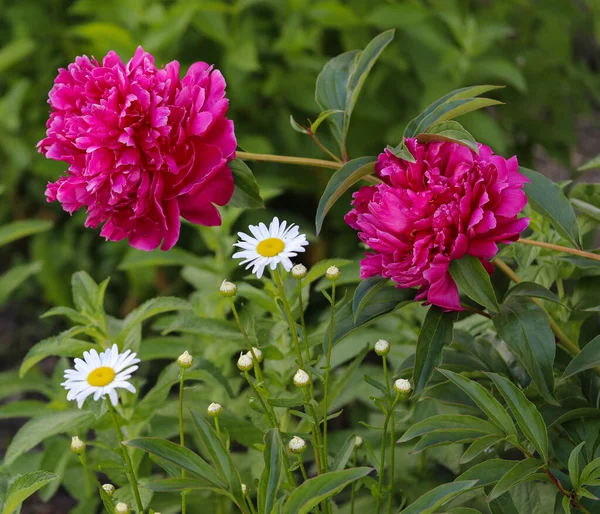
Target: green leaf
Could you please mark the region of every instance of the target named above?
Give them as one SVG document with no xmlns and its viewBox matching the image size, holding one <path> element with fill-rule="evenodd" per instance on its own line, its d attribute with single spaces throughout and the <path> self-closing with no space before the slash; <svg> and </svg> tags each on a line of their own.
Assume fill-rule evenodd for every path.
<svg viewBox="0 0 600 514">
<path fill-rule="evenodd" d="M 328 119 L 332 126 L 333 133 L 341 148 L 345 148 L 345 142 L 352 113 L 363 85 L 371 69 L 379 56 L 394 37 L 394 30 L 389 30 L 375 37 L 366 47 L 363 51 L 355 50 L 339 55 L 328 62 L 318 76 L 316 83 L 315 100 L 322 110 L 334 110 L 341 111 L 332 114 Z"/>
<path fill-rule="evenodd" d="M 113 514 L 114 512 L 114 504 L 111 498 L 101 485 L 98 486 L 98 491 L 106 512 L 106 514 Z"/>
<path fill-rule="evenodd" d="M 438 486 L 424 494 L 409 506 L 400 512 L 403 514 L 430 514 L 440 507 L 459 495 L 475 486 L 478 480 L 467 480 L 465 481 L 456 481 Z"/>
<path fill-rule="evenodd" d="M 411 452 L 413 454 L 419 453 L 424 450 L 430 448 L 445 445 L 461 443 L 469 443 L 478 438 L 481 434 L 481 432 L 468 430 L 437 430 L 439 431 L 432 432 L 422 437 L 421 440 L 416 443 Z"/>
<path fill-rule="evenodd" d="M 95 348 L 100 349 L 97 344 L 72 338 L 57 336 L 42 341 L 32 347 L 26 355 L 22 362 L 19 372 L 21 378 L 35 365 L 46 357 L 53 356 L 69 357 L 73 358 L 82 356 L 83 352 Z"/>
<path fill-rule="evenodd" d="M 564 372 L 562 378 L 563 380 L 576 374 L 593 368 L 598 365 L 600 365 L 600 335 L 599 335 L 585 345 L 581 351 L 570 362 Z"/>
<path fill-rule="evenodd" d="M 24 282 L 31 276 L 38 273 L 42 269 L 43 265 L 41 262 L 33 262 L 33 263 L 14 266 L 0 276 L 0 305 L 4 304 L 9 299 L 11 294 Z"/>
<path fill-rule="evenodd" d="M 469 462 L 496 444 L 504 439 L 504 437 L 499 437 L 495 435 L 486 435 L 475 440 L 465 451 L 462 455 L 459 461 L 460 464 L 464 464 Z"/>
<path fill-rule="evenodd" d="M 521 390 L 520 390 L 506 378 L 494 373 L 486 373 L 492 380 L 499 391 L 504 398 L 524 435 L 532 444 L 537 451 L 544 462 L 548 462 L 548 439 L 547 428 L 541 415 L 533 403 L 528 400 Z"/>
<path fill-rule="evenodd" d="M 564 305 L 556 295 L 548 289 L 534 282 L 521 282 L 513 287 L 505 294 L 504 301 L 505 302 L 509 301 L 512 297 L 522 296 L 539 298 L 563 305 Z"/>
<path fill-rule="evenodd" d="M 252 172 L 248 166 L 240 159 L 235 159 L 228 164 L 233 174 L 235 186 L 233 195 L 228 205 L 238 208 L 245 209 L 257 209 L 264 208 L 264 202 L 260 194 L 260 189 Z"/>
<path fill-rule="evenodd" d="M 413 373 L 414 395 L 417 396 L 422 392 L 432 375 L 434 370 L 442 361 L 442 351 L 444 346 L 448 345 L 452 342 L 453 332 L 453 325 L 456 318 L 456 313 L 452 313 L 444 312 L 435 306 L 431 306 L 426 315 L 420 331 L 417 343 Z"/>
<path fill-rule="evenodd" d="M 3 514 L 12 514 L 18 509 L 22 502 L 41 488 L 50 482 L 58 478 L 56 474 L 41 470 L 37 470 L 26 473 L 20 476 L 9 486 L 6 497 Z"/>
<path fill-rule="evenodd" d="M 87 272 L 80 271 L 73 274 L 71 283 L 72 289 L 73 300 L 76 307 L 81 313 L 90 315 L 94 318 L 99 317 L 103 312 L 103 305 L 105 288 L 108 282 L 106 281 L 99 285 L 93 280 Z"/>
<path fill-rule="evenodd" d="M 177 492 L 189 489 L 210 489 L 214 486 L 212 483 L 204 479 L 186 478 L 166 478 L 168 479 L 155 480 L 145 483 L 143 486 L 155 492 Z"/>
<path fill-rule="evenodd" d="M 600 458 L 596 458 L 586 465 L 582 471 L 579 478 L 579 484 L 583 485 L 587 484 L 591 477 L 598 474 L 598 470 L 600 469 Z"/>
<path fill-rule="evenodd" d="M 414 438 L 442 430 L 461 430 L 475 432 L 479 432 L 483 434 L 496 434 L 503 437 L 504 432 L 496 426 L 482 419 L 473 416 L 453 414 L 444 414 L 430 417 L 416 423 L 409 428 L 398 441 L 400 443 L 408 441 Z"/>
<path fill-rule="evenodd" d="M 234 342 L 245 343 L 243 338 L 236 324 L 220 319 L 199 317 L 195 313 L 184 311 L 173 319 L 173 320 L 163 332 L 163 336 L 173 332 L 178 332 L 196 335 L 208 338 L 212 340 L 221 341 L 225 340 Z"/>
<path fill-rule="evenodd" d="M 330 472 L 317 476 L 306 481 L 292 491 L 283 507 L 282 514 L 307 514 L 317 505 L 326 499 L 332 497 L 338 493 L 345 487 L 351 483 L 365 476 L 371 472 L 373 468 L 367 467 L 359 467 L 343 470 Z"/>
<path fill-rule="evenodd" d="M 184 470 L 188 473 L 205 480 L 218 487 L 226 489 L 227 484 L 223 477 L 212 467 L 198 455 L 187 448 L 167 440 L 155 437 L 143 437 L 126 441 L 122 443 L 129 447 L 139 449 L 166 461 Z"/>
<path fill-rule="evenodd" d="M 0 226 L 0 247 L 19 239 L 48 230 L 52 227 L 52 223 L 50 221 L 42 220 L 34 220 L 16 221 Z"/>
<path fill-rule="evenodd" d="M 280 485 L 283 476 L 282 461 L 282 449 L 278 438 L 277 429 L 271 429 L 265 434 L 264 441 L 265 447 L 263 452 L 264 466 L 260 479 L 258 487 L 258 512 L 270 513 L 277 499 Z"/>
<path fill-rule="evenodd" d="M 576 247 L 580 246 L 579 242 L 580 236 L 575 214 L 572 206 L 560 187 L 540 173 L 523 167 L 519 167 L 519 171 L 529 179 L 530 183 L 524 184 L 524 190 L 532 208 L 553 224 L 554 228 L 566 239 Z"/>
<path fill-rule="evenodd" d="M 478 154 L 479 150 L 477 143 L 473 136 L 459 123 L 455 121 L 443 121 L 434 124 L 428 128 L 426 132 L 417 135 L 417 140 L 419 143 L 440 142 L 448 142 L 461 144 L 472 150 Z"/>
<path fill-rule="evenodd" d="M 315 220 L 317 235 L 321 231 L 324 219 L 337 200 L 352 186 L 366 176 L 373 172 L 376 158 L 368 156 L 351 160 L 346 163 L 332 175 L 319 201 Z"/>
<path fill-rule="evenodd" d="M 290 116 L 290 124 L 293 130 L 297 132 L 309 135 L 309 131 L 304 127 L 297 122 L 291 114 Z"/>
<path fill-rule="evenodd" d="M 525 297 L 514 297 L 501 305 L 500 314 L 493 318 L 493 323 L 501 338 L 517 356 L 531 377 L 542 397 L 551 404 L 557 404 L 553 394 L 554 386 L 553 367 L 556 350 L 556 346 L 554 336 L 549 324 L 548 316 L 544 310 L 531 300 Z"/>
<path fill-rule="evenodd" d="M 523 482 L 538 470 L 542 466 L 542 462 L 534 458 L 528 458 L 516 463 L 513 468 L 504 475 L 497 483 L 488 496 L 488 502 L 493 500 L 517 485 Z"/>
<path fill-rule="evenodd" d="M 439 369 L 438 371 L 444 375 L 467 394 L 477 405 L 498 427 L 502 429 L 507 436 L 517 437 L 517 433 L 515 425 L 503 406 L 482 386 L 478 383 L 472 380 L 447 370 Z"/>
<path fill-rule="evenodd" d="M 579 456 L 582 449 L 585 446 L 586 442 L 584 441 L 577 446 L 573 449 L 569 457 L 568 462 L 569 477 L 571 481 L 573 488 L 576 489 L 579 487 L 579 473 L 580 469 L 579 460 Z"/>
<path fill-rule="evenodd" d="M 48 404 L 44 402 L 36 400 L 20 400 L 0 406 L 0 419 L 21 418 L 30 418 L 44 413 Z"/>
<path fill-rule="evenodd" d="M 324 121 L 332 115 L 336 113 L 340 113 L 344 111 L 334 109 L 330 109 L 321 112 L 315 121 L 311 124 L 310 128 L 311 134 L 315 134 L 322 123 Z"/>
<path fill-rule="evenodd" d="M 500 480 L 505 474 L 511 470 L 518 461 L 499 459 L 490 459 L 473 466 L 456 478 L 457 481 L 472 480 L 477 480 L 477 487 L 484 487 L 492 484 Z"/>
<path fill-rule="evenodd" d="M 336 471 L 343 470 L 353 453 L 355 449 L 356 445 L 356 435 L 352 433 L 347 439 L 336 455 L 331 470 Z"/>
<path fill-rule="evenodd" d="M 4 466 L 9 466 L 19 457 L 49 437 L 63 433 L 72 434 L 85 427 L 88 427 L 95 419 L 94 414 L 88 411 L 84 411 L 77 409 L 50 413 L 39 416 L 30 420 L 16 433 L 7 449 L 4 461 Z"/>
<path fill-rule="evenodd" d="M 491 282 L 489 274 L 485 269 L 479 259 L 470 255 L 465 255 L 460 259 L 452 261 L 449 270 L 458 287 L 459 291 L 486 308 L 491 312 L 495 313 L 499 312 L 500 308 L 493 288 Z"/>
<path fill-rule="evenodd" d="M 598 155 L 584 164 L 577 168 L 578 171 L 585 171 L 596 168 L 600 167 L 600 155 Z"/>
<path fill-rule="evenodd" d="M 389 279 L 382 277 L 371 277 L 361 281 L 355 291 L 353 297 L 352 308 L 355 321 L 364 308 L 368 306 L 370 301 L 377 292 L 389 282 Z"/>
<path fill-rule="evenodd" d="M 200 268 L 205 267 L 205 261 L 193 254 L 179 248 L 173 248 L 166 252 L 161 250 L 157 250 L 148 252 L 130 248 L 125 257 L 118 267 L 119 270 L 127 270 L 132 269 L 134 270 L 145 267 L 166 266 L 190 266 Z"/>
</svg>

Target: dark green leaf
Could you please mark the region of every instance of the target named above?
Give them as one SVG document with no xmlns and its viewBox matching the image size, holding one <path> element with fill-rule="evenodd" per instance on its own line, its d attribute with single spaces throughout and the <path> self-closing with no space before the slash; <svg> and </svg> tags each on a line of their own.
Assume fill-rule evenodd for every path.
<svg viewBox="0 0 600 514">
<path fill-rule="evenodd" d="M 282 449 L 278 438 L 277 429 L 271 429 L 265 435 L 264 441 L 265 447 L 263 452 L 264 466 L 260 479 L 258 487 L 258 511 L 267 513 L 271 512 L 278 496 L 279 489 L 283 474 L 282 465 Z"/>
<path fill-rule="evenodd" d="M 504 298 L 504 303 L 514 297 L 523 296 L 539 298 L 563 305 L 560 299 L 552 292 L 548 289 L 534 282 L 521 282 L 510 289 L 506 294 Z"/>
<path fill-rule="evenodd" d="M 504 475 L 497 483 L 491 492 L 488 496 L 488 501 L 491 501 L 508 491 L 517 485 L 523 482 L 538 470 L 542 466 L 542 462 L 534 458 L 528 458 L 516 463 L 513 468 Z"/>
<path fill-rule="evenodd" d="M 369 305 L 369 302 L 376 293 L 389 282 L 389 279 L 382 277 L 371 277 L 361 281 L 356 289 L 354 293 L 352 305 L 354 319 L 357 319 L 363 309 Z"/>
<path fill-rule="evenodd" d="M 353 453 L 356 446 L 356 436 L 353 434 L 349 436 L 342 447 L 338 452 L 335 457 L 334 462 L 331 468 L 332 471 L 336 471 L 343 470 Z"/>
<path fill-rule="evenodd" d="M 417 135 L 417 140 L 419 143 L 440 142 L 446 142 L 457 143 L 467 147 L 477 153 L 479 153 L 477 142 L 471 134 L 458 122 L 452 120 L 450 121 L 444 121 L 436 123 L 428 128 L 426 132 Z"/>
<path fill-rule="evenodd" d="M 495 435 L 486 435 L 475 440 L 465 451 L 461 457 L 459 463 L 464 464 L 469 462 L 487 450 L 491 447 L 504 439 L 503 437 L 499 437 Z"/>
<path fill-rule="evenodd" d="M 573 488 L 576 489 L 579 487 L 579 473 L 580 469 L 579 460 L 579 456 L 582 449 L 585 446 L 586 442 L 584 441 L 577 446 L 573 449 L 569 457 L 568 462 L 569 477 L 571 481 Z"/>
<path fill-rule="evenodd" d="M 481 436 L 481 432 L 468 430 L 439 430 L 430 433 L 422 437 L 421 440 L 416 443 L 411 452 L 414 454 L 419 453 L 424 450 L 430 448 L 445 445 L 461 443 L 469 443 Z"/>
<path fill-rule="evenodd" d="M 459 291 L 486 308 L 493 313 L 497 313 L 500 309 L 494 290 L 492 286 L 489 274 L 485 269 L 479 259 L 470 255 L 465 255 L 460 259 L 452 261 L 449 270 L 458 287 Z"/>
<path fill-rule="evenodd" d="M 235 187 L 233 195 L 228 205 L 238 208 L 245 209 L 255 209 L 264 208 L 264 203 L 260 193 L 260 189 L 250 168 L 240 159 L 235 159 L 228 164 L 233 174 Z"/>
<path fill-rule="evenodd" d="M 562 378 L 565 379 L 576 374 L 593 368 L 600 365 L 600 336 L 596 336 L 594 339 L 586 344 L 579 354 L 574 357 L 568 365 L 563 374 Z"/>
<path fill-rule="evenodd" d="M 43 262 L 34 262 L 32 263 L 14 266 L 0 276 L 0 305 L 5 303 L 10 297 L 13 292 L 26 280 L 31 276 L 41 271 L 43 267 Z"/>
<path fill-rule="evenodd" d="M 484 487 L 492 484 L 498 481 L 520 461 L 499 459 L 490 459 L 475 465 L 460 475 L 456 480 L 478 480 L 477 487 Z"/>
<path fill-rule="evenodd" d="M 203 479 L 193 478 L 167 478 L 169 479 L 155 480 L 144 483 L 144 487 L 156 492 L 174 492 L 183 491 L 189 489 L 201 489 L 214 487 L 213 483 Z"/>
<path fill-rule="evenodd" d="M 441 485 L 427 492 L 405 509 L 400 512 L 403 514 L 430 514 L 443 505 L 459 495 L 475 486 L 478 480 L 467 480 L 463 481 L 457 481 Z"/>
<path fill-rule="evenodd" d="M 400 443 L 405 442 L 417 437 L 441 430 L 462 430 L 474 432 L 480 432 L 482 434 L 496 434 L 503 437 L 504 432 L 498 427 L 482 419 L 473 416 L 453 414 L 444 414 L 442 415 L 433 416 L 418 422 L 411 426 L 403 435 L 398 442 Z"/>
</svg>

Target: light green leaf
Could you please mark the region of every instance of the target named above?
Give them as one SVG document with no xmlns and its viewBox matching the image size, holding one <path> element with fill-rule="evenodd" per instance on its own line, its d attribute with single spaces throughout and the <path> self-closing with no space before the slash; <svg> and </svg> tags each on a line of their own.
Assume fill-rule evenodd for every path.
<svg viewBox="0 0 600 514">
<path fill-rule="evenodd" d="M 598 155 L 584 164 L 577 168 L 578 171 L 585 171 L 596 168 L 600 167 L 600 155 Z"/>
<path fill-rule="evenodd" d="M 378 291 L 385 287 L 389 280 L 389 279 L 382 277 L 371 277 L 361 281 L 355 291 L 353 297 L 352 308 L 355 321 L 361 313 L 363 309 L 369 305 L 370 301 Z"/>
<path fill-rule="evenodd" d="M 542 462 L 534 458 L 528 458 L 521 461 L 518 461 L 511 470 L 506 473 L 497 483 L 491 492 L 488 496 L 488 502 L 495 499 L 519 484 L 523 482 L 532 475 L 543 465 Z"/>
<path fill-rule="evenodd" d="M 229 206 L 244 209 L 257 209 L 264 208 L 264 202 L 260 194 L 260 189 L 252 172 L 242 159 L 235 159 L 228 164 L 233 174 L 235 187 L 233 195 L 229 203 Z"/>
<path fill-rule="evenodd" d="M 12 514 L 18 509 L 22 502 L 45 485 L 59 477 L 56 474 L 41 470 L 37 470 L 26 473 L 20 476 L 9 486 L 3 511 L 3 514 Z"/>
<path fill-rule="evenodd" d="M 243 343 L 244 339 L 240 332 L 238 327 L 233 323 L 220 319 L 199 317 L 194 313 L 185 311 L 173 319 L 173 320 L 163 332 L 163 336 L 173 332 L 179 332 L 187 334 L 192 334 L 219 341 L 224 340 Z"/>
<path fill-rule="evenodd" d="M 562 379 L 565 379 L 576 374 L 595 367 L 595 366 L 600 365 L 600 335 L 599 335 L 585 345 L 581 352 L 574 357 L 568 365 L 563 374 Z"/>
<path fill-rule="evenodd" d="M 285 451 L 281 447 L 276 429 L 271 429 L 265 435 L 264 441 L 265 447 L 263 451 L 264 467 L 260 479 L 258 487 L 258 511 L 267 513 L 271 512 L 279 494 L 279 488 L 283 476 L 282 461 L 282 451 Z"/>
<path fill-rule="evenodd" d="M 24 282 L 31 276 L 41 271 L 43 264 L 40 262 L 33 262 L 33 263 L 14 266 L 0 276 L 0 305 L 4 304 L 9 299 L 11 294 Z"/>
<path fill-rule="evenodd" d="M 29 351 L 23 360 L 18 374 L 22 378 L 32 367 L 45 358 L 51 356 L 72 357 L 70 358 L 81 357 L 84 351 L 87 351 L 93 348 L 101 349 L 97 344 L 67 337 L 56 336 L 42 341 L 33 346 Z"/>
<path fill-rule="evenodd" d="M 0 226 L 0 247 L 19 239 L 48 230 L 52 227 L 52 223 L 50 221 L 42 220 L 36 220 L 32 219 L 30 220 L 10 222 L 11 223 Z"/>
<path fill-rule="evenodd" d="M 342 111 L 335 109 L 327 109 L 329 110 L 322 111 L 314 122 L 311 123 L 310 130 L 312 134 L 316 133 L 320 125 L 328 118 L 332 115 L 336 113 L 340 113 L 344 111 Z"/>
<path fill-rule="evenodd" d="M 446 142 L 457 143 L 467 147 L 476 153 L 480 152 L 476 141 L 472 135 L 458 122 L 451 120 L 436 123 L 428 128 L 426 132 L 417 135 L 417 140 L 419 143 L 440 142 Z"/>
<path fill-rule="evenodd" d="M 574 489 L 577 489 L 579 486 L 579 473 L 580 469 L 579 460 L 579 456 L 582 449 L 585 445 L 587 443 L 584 441 L 577 446 L 572 450 L 568 460 L 568 464 L 569 476 Z"/>
<path fill-rule="evenodd" d="M 403 514 L 430 514 L 440 507 L 459 495 L 475 486 L 478 480 L 467 480 L 465 481 L 457 481 L 441 485 L 432 489 L 423 495 L 405 509 L 400 512 Z"/>
<path fill-rule="evenodd" d="M 494 290 L 492 286 L 489 274 L 485 269 L 479 259 L 470 255 L 465 255 L 460 259 L 452 261 L 449 270 L 458 287 L 459 291 L 465 294 L 474 301 L 487 308 L 490 312 L 497 313 L 500 309 Z"/>
<path fill-rule="evenodd" d="M 309 131 L 304 127 L 297 122 L 291 114 L 290 116 L 290 124 L 293 130 L 300 133 L 305 134 L 309 134 Z"/>
</svg>

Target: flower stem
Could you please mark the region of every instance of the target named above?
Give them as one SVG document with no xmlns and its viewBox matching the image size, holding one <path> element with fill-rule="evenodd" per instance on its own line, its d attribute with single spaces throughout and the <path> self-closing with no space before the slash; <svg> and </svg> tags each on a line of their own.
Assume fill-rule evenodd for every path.
<svg viewBox="0 0 600 514">
<path fill-rule="evenodd" d="M 139 514 L 145 514 L 141 497 L 139 492 L 138 485 L 133 466 L 128 450 L 123 444 L 124 437 L 117 414 L 111 402 L 107 398 L 107 404 L 114 423 L 119 442 L 119 446 L 127 467 L 128 469 L 128 478 L 136 501 L 137 509 Z"/>
<path fill-rule="evenodd" d="M 318 159 L 287 156 L 241 152 L 239 151 L 235 153 L 237 157 L 243 160 L 252 160 L 266 162 L 274 162 L 290 164 L 311 166 L 334 169 L 342 168 L 343 163 L 333 161 Z"/>
<path fill-rule="evenodd" d="M 584 257 L 593 260 L 600 261 L 600 255 L 585 251 L 563 246 L 544 242 L 521 238 L 517 240 L 518 243 L 541 247 L 546 249 L 558 251 Z"/>
<path fill-rule="evenodd" d="M 180 444 L 182 447 L 185 446 L 184 430 L 183 419 L 183 409 L 184 387 L 184 383 L 185 369 L 182 367 L 181 372 L 179 388 L 179 426 Z M 181 510 L 182 514 L 186 514 L 186 492 L 185 490 L 181 492 Z M 183 468 L 181 472 L 181 477 L 185 479 L 185 471 Z"/>
<path fill-rule="evenodd" d="M 251 514 L 257 514 L 256 508 L 254 506 L 252 499 L 247 496 L 246 497 L 246 503 L 248 506 L 251 512 Z"/>
<path fill-rule="evenodd" d="M 342 160 L 340 159 L 322 144 L 318 137 L 309 129 L 309 134 L 320 149 L 327 154 L 335 161 L 342 164 Z"/>
<path fill-rule="evenodd" d="M 319 421 L 316 410 L 311 402 L 311 397 L 310 392 L 303 388 L 303 392 L 305 396 L 305 405 L 307 409 L 314 420 L 312 428 L 313 438 L 313 445 L 315 449 L 315 460 L 317 467 L 318 474 L 321 474 L 323 471 L 321 451 L 323 450 L 320 435 L 320 430 Z"/>
<path fill-rule="evenodd" d="M 282 301 L 287 318 L 295 348 L 298 366 L 302 369 L 304 369 L 304 364 L 297 331 L 290 307 L 278 269 L 274 269 L 272 273 L 279 291 L 279 296 Z"/>
<path fill-rule="evenodd" d="M 260 364 L 254 351 L 254 349 L 249 337 L 244 327 L 232 297 L 230 297 L 230 303 L 232 312 L 244 339 L 246 342 L 253 359 L 253 363 L 255 376 L 256 380 L 261 383 L 264 383 L 264 380 L 260 366 Z"/>
<path fill-rule="evenodd" d="M 219 439 L 225 444 L 225 443 L 222 439 L 219 422 L 217 416 L 214 417 L 215 426 L 215 430 Z"/>
<path fill-rule="evenodd" d="M 302 279 L 298 279 L 298 290 L 299 300 L 300 318 L 303 335 L 304 345 L 305 349 L 305 353 L 307 361 L 310 361 L 310 352 L 307 333 L 306 329 L 304 311 L 302 295 Z"/>
<path fill-rule="evenodd" d="M 357 483 L 353 482 L 351 488 L 351 497 L 350 510 L 350 514 L 354 514 L 355 512 L 355 506 L 356 488 L 356 484 Z M 353 459 L 352 464 L 353 468 L 357 468 L 357 450 L 356 445 L 353 451 Z"/>
<path fill-rule="evenodd" d="M 308 480 L 308 477 L 303 463 L 302 456 L 300 455 L 298 455 L 298 459 L 299 465 L 304 481 Z"/>
<path fill-rule="evenodd" d="M 376 512 L 379 513 L 380 508 L 383 495 L 383 483 L 385 468 L 385 461 L 387 441 L 387 428 L 389 423 L 392 418 L 395 407 L 400 397 L 400 393 L 398 393 L 393 401 L 389 401 L 389 409 L 384 420 L 380 464 L 378 485 L 379 493 L 377 499 L 377 505 Z M 391 496 L 391 491 L 389 493 Z M 386 381 L 387 383 L 387 376 Z"/>
<path fill-rule="evenodd" d="M 323 421 L 323 467 L 325 472 L 328 472 L 328 457 L 327 432 L 328 424 L 327 420 L 328 412 L 328 405 L 329 381 L 333 340 L 334 317 L 335 313 L 335 281 L 332 282 L 331 303 L 330 319 L 329 342 L 327 352 L 325 368 L 324 390 L 323 411 L 324 420 Z"/>
<path fill-rule="evenodd" d="M 392 510 L 393 492 L 395 465 L 395 427 L 394 410 L 395 402 L 392 396 L 388 372 L 387 365 L 387 359 L 386 355 L 382 355 L 384 374 L 388 397 L 388 404 L 390 407 L 390 420 L 391 424 L 390 437 L 390 473 L 389 482 L 388 505 L 388 514 L 391 514 Z"/>
<path fill-rule="evenodd" d="M 85 485 L 86 497 L 92 497 L 92 489 L 93 485 L 92 480 L 95 480 L 95 477 L 89 469 L 87 463 L 86 453 L 83 453 L 78 456 L 84 470 L 85 480 Z"/>
</svg>

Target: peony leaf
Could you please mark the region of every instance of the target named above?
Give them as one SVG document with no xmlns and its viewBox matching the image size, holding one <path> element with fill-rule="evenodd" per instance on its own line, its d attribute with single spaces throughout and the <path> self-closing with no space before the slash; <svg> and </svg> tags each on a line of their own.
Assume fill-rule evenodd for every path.
<svg viewBox="0 0 600 514">
<path fill-rule="evenodd" d="M 400 443 L 408 441 L 414 438 L 442 431 L 463 431 L 478 432 L 482 435 L 495 435 L 503 437 L 504 433 L 500 428 L 493 424 L 480 418 L 468 415 L 448 414 L 443 414 L 430 417 L 416 423 L 409 428 L 397 442 Z"/>
<path fill-rule="evenodd" d="M 521 461 L 517 461 L 515 465 L 499 480 L 488 496 L 488 502 L 497 498 L 517 485 L 525 481 L 542 466 L 542 462 L 534 458 L 528 458 Z"/>
<path fill-rule="evenodd" d="M 419 143 L 438 142 L 448 142 L 457 143 L 467 147 L 478 154 L 479 150 L 477 143 L 473 136 L 458 122 L 451 120 L 436 123 L 428 128 L 427 131 L 416 136 Z"/>
<path fill-rule="evenodd" d="M 311 123 L 310 130 L 312 134 L 315 134 L 322 123 L 333 114 L 343 112 L 336 109 L 330 109 L 321 112 L 315 121 Z"/>
<path fill-rule="evenodd" d="M 495 458 L 477 464 L 470 468 L 459 476 L 456 480 L 478 480 L 477 487 L 484 487 L 495 483 L 511 470 L 518 461 Z"/>
<path fill-rule="evenodd" d="M 435 512 L 440 507 L 454 498 L 473 487 L 477 484 L 477 480 L 468 480 L 464 481 L 456 481 L 438 486 L 424 494 L 405 509 L 401 511 L 401 514 L 422 514 Z"/>
<path fill-rule="evenodd" d="M 264 208 L 264 202 L 260 194 L 260 189 L 250 168 L 240 159 L 235 159 L 228 164 L 233 174 L 235 186 L 233 195 L 228 205 L 238 208 L 245 209 L 257 209 Z"/>
<path fill-rule="evenodd" d="M 309 134 L 309 131 L 304 127 L 297 122 L 291 114 L 290 116 L 290 124 L 293 130 L 297 132 L 305 134 Z"/>
<path fill-rule="evenodd" d="M 459 461 L 460 464 L 464 464 L 471 461 L 485 451 L 496 444 L 504 439 L 504 437 L 499 437 L 496 435 L 485 435 L 475 440 L 464 452 Z"/>
<path fill-rule="evenodd" d="M 510 298 L 522 296 L 539 298 L 559 304 L 568 309 L 555 294 L 548 289 L 540 285 L 533 282 L 521 282 L 510 289 L 505 295 L 504 302 L 507 302 Z"/>
<path fill-rule="evenodd" d="M 524 184 L 524 190 L 532 208 L 553 224 L 554 228 L 575 247 L 579 247 L 579 230 L 577 224 L 575 213 L 571 204 L 559 186 L 545 177 L 545 176 L 535 171 L 523 167 L 519 167 L 519 171 L 531 181 L 528 183 Z"/>
<path fill-rule="evenodd" d="M 563 373 L 562 379 L 568 378 L 576 374 L 590 369 L 600 365 L 600 335 L 599 335 L 585 345 L 582 349 L 580 353 L 573 358 Z"/>
<path fill-rule="evenodd" d="M 318 235 L 322 228 L 324 218 L 335 203 L 347 190 L 360 180 L 373 172 L 376 157 L 361 157 L 353 160 L 346 163 L 333 174 L 327 185 L 323 194 L 320 199 L 315 220 L 317 233 Z"/>
<path fill-rule="evenodd" d="M 368 306 L 373 296 L 380 290 L 388 284 L 389 279 L 384 277 L 371 277 L 361 281 L 356 289 L 354 293 L 352 305 L 353 314 L 355 321 L 361 313 L 364 308 Z"/>
<path fill-rule="evenodd" d="M 451 262 L 449 270 L 452 277 L 455 281 L 460 292 L 463 293 L 476 302 L 485 307 L 491 312 L 495 313 L 499 312 L 500 308 L 493 288 L 491 282 L 489 274 L 485 269 L 479 259 L 470 255 L 466 255 L 459 259 Z"/>
</svg>

